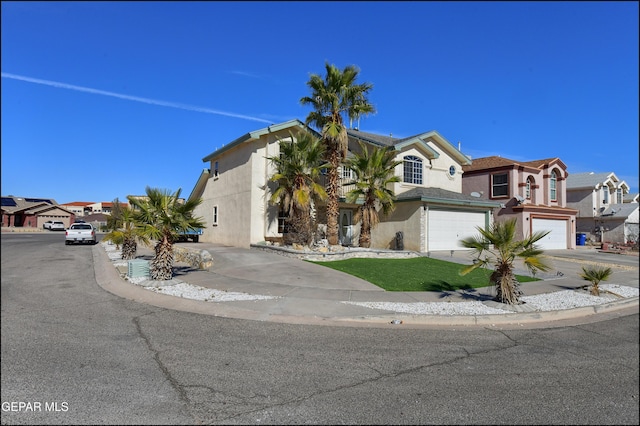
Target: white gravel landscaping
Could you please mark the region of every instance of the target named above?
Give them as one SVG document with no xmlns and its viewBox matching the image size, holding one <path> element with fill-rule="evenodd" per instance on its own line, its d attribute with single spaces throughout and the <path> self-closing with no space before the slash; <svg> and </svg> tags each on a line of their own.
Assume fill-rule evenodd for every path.
<svg viewBox="0 0 640 426">
<path fill-rule="evenodd" d="M 601 296 L 594 296 L 581 291 L 569 290 L 531 296 L 524 296 L 520 298 L 534 311 L 549 311 L 562 310 L 607 303 L 624 298 L 639 297 L 639 289 L 631 287 L 618 285 L 600 284 Z M 426 302 L 404 303 L 382 302 L 342 302 L 365 307 L 418 315 L 480 315 L 513 313 L 513 311 L 488 306 L 478 301 L 469 302 Z"/>
</svg>

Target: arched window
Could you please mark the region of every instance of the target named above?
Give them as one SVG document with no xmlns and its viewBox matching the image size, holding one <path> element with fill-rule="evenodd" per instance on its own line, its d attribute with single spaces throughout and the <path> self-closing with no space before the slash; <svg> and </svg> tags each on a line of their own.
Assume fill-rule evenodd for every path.
<svg viewBox="0 0 640 426">
<path fill-rule="evenodd" d="M 404 170 L 404 182 L 408 183 L 417 184 L 423 184 L 422 165 L 422 161 L 419 157 L 415 156 L 405 156 L 403 164 Z"/>
<path fill-rule="evenodd" d="M 550 183 L 550 197 L 551 201 L 557 201 L 557 175 L 555 171 L 555 170 L 551 172 Z"/>
<path fill-rule="evenodd" d="M 525 198 L 530 200 L 531 198 L 531 191 L 533 184 L 531 176 L 530 175 L 527 179 L 526 183 L 525 194 Z"/>
</svg>

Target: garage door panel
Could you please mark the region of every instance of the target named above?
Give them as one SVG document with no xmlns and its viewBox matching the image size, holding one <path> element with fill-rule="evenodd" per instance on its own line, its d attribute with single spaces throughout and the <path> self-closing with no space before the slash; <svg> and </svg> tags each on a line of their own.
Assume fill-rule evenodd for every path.
<svg viewBox="0 0 640 426">
<path fill-rule="evenodd" d="M 467 250 L 459 244 L 459 240 L 479 234 L 477 227 L 485 228 L 485 212 L 479 212 L 449 211 L 441 210 L 429 210 L 428 215 L 427 246 L 429 251 L 450 250 Z"/>
<path fill-rule="evenodd" d="M 546 236 L 536 243 L 544 250 L 559 249 L 568 249 L 567 240 L 567 231 L 568 221 L 564 220 L 542 219 L 534 219 L 532 221 L 532 232 L 547 231 L 552 231 Z"/>
</svg>

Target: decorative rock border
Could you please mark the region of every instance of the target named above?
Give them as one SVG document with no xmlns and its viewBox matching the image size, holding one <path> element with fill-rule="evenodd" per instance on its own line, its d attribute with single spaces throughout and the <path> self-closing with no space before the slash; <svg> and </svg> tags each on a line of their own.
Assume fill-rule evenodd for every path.
<svg viewBox="0 0 640 426">
<path fill-rule="evenodd" d="M 195 249 L 182 247 L 177 247 L 173 245 L 174 259 L 175 261 L 187 263 L 191 266 L 199 269 L 208 271 L 213 264 L 213 259 L 210 253 L 206 250 Z"/>
<path fill-rule="evenodd" d="M 349 247 L 337 246 L 323 247 L 313 250 L 306 248 L 296 249 L 289 247 L 261 244 L 251 244 L 249 248 L 271 252 L 287 257 L 295 258 L 312 261 L 332 261 L 353 258 L 392 258 L 396 259 L 422 257 L 422 254 L 414 251 L 407 251 L 376 249 L 369 249 L 357 247 Z"/>
</svg>

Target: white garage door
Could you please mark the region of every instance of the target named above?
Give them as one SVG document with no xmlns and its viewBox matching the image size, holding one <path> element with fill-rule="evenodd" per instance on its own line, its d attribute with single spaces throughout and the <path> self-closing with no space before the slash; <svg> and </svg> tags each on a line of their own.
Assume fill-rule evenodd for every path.
<svg viewBox="0 0 640 426">
<path fill-rule="evenodd" d="M 537 242 L 537 245 L 546 250 L 559 249 L 568 249 L 567 240 L 567 227 L 568 221 L 564 220 L 540 219 L 532 219 L 532 228 L 533 232 L 542 231 L 551 231 L 547 236 Z"/>
<path fill-rule="evenodd" d="M 427 242 L 427 251 L 452 250 L 465 250 L 467 249 L 459 245 L 459 240 L 472 236 L 480 235 L 475 227 L 485 227 L 485 212 L 479 212 L 447 211 L 443 210 L 428 210 L 428 217 Z"/>
</svg>

